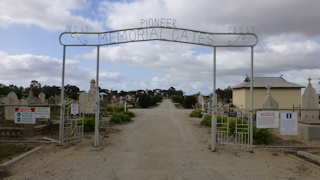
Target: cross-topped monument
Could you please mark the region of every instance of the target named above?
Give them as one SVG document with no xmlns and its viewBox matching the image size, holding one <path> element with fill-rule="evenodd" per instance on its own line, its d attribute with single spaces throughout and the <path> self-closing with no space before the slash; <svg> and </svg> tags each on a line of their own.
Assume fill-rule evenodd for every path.
<svg viewBox="0 0 320 180">
<path fill-rule="evenodd" d="M 271 94 L 270 90 L 271 88 L 271 86 L 269 85 L 266 86 L 267 90 L 267 94 Z"/>
</svg>

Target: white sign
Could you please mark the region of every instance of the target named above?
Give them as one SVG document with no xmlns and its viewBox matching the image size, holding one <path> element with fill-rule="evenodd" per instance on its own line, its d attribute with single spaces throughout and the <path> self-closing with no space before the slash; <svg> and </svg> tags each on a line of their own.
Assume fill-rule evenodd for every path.
<svg viewBox="0 0 320 180">
<path fill-rule="evenodd" d="M 296 112 L 292 112 L 288 113 L 281 113 L 280 116 L 280 134 L 283 135 L 298 135 L 298 116 Z"/>
<path fill-rule="evenodd" d="M 257 111 L 256 117 L 257 117 L 256 127 L 259 128 L 278 128 L 279 126 L 279 112 L 277 111 Z"/>
<path fill-rule="evenodd" d="M 36 107 L 36 118 L 50 118 L 50 107 Z"/>
<path fill-rule="evenodd" d="M 15 117 L 14 122 L 18 124 L 34 124 L 36 123 L 36 119 L 35 108 L 33 107 L 16 107 L 14 108 L 15 112 Z"/>
<path fill-rule="evenodd" d="M 71 104 L 71 118 L 78 118 L 79 112 L 79 105 L 77 104 Z"/>
</svg>

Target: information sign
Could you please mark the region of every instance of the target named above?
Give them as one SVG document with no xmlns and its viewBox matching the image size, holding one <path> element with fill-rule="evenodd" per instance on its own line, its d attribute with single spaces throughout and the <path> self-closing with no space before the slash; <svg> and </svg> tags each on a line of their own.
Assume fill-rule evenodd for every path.
<svg viewBox="0 0 320 180">
<path fill-rule="evenodd" d="M 78 118 L 79 114 L 79 105 L 77 104 L 71 104 L 71 118 Z"/>
<path fill-rule="evenodd" d="M 36 118 L 50 118 L 50 107 L 36 107 Z"/>
<path fill-rule="evenodd" d="M 277 111 L 257 111 L 256 117 L 257 117 L 256 127 L 259 128 L 278 128 L 279 126 L 279 112 Z"/>
<path fill-rule="evenodd" d="M 298 135 L 298 116 L 296 112 L 292 112 L 288 113 L 281 113 L 280 116 L 280 134 L 283 135 Z"/>
<path fill-rule="evenodd" d="M 14 122 L 18 124 L 35 124 L 36 122 L 36 117 L 35 108 L 33 107 L 16 107 L 14 108 L 15 112 L 15 117 Z"/>
</svg>

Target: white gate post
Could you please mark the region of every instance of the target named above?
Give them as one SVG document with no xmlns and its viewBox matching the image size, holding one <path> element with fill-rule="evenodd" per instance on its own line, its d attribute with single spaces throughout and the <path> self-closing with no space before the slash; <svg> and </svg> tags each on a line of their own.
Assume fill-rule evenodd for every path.
<svg viewBox="0 0 320 180">
<path fill-rule="evenodd" d="M 214 47 L 213 57 L 214 55 L 213 62 L 213 90 L 212 105 L 212 109 L 211 116 L 212 114 L 211 125 L 211 135 L 212 139 L 211 148 L 212 151 L 216 151 L 216 136 L 217 128 L 216 130 L 217 113 L 216 109 L 217 111 L 216 92 L 216 47 Z"/>
<path fill-rule="evenodd" d="M 253 46 L 251 46 L 251 72 L 250 89 L 250 133 L 249 131 L 250 135 L 250 148 L 249 146 L 250 152 L 253 152 Z"/>
<path fill-rule="evenodd" d="M 97 147 L 99 146 L 99 113 L 100 109 L 99 102 L 100 101 L 99 98 L 99 47 L 101 46 L 97 46 L 97 64 L 96 85 L 96 105 L 95 122 L 95 137 L 94 146 Z"/>
<path fill-rule="evenodd" d="M 61 92 L 60 96 L 61 94 L 60 111 L 60 124 L 59 141 L 59 145 L 62 145 L 63 141 L 64 131 L 63 133 L 64 129 L 64 110 L 65 112 L 64 107 L 64 88 L 65 72 L 65 60 L 66 50 L 66 46 L 63 46 L 63 54 L 62 71 L 62 81 Z"/>
</svg>

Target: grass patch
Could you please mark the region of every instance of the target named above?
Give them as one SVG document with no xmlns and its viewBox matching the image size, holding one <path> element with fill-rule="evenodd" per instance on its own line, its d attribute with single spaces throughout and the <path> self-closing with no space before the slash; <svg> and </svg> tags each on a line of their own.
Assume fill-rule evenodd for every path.
<svg viewBox="0 0 320 180">
<path fill-rule="evenodd" d="M 0 148 L 0 163 L 3 163 L 14 158 L 14 157 L 19 156 L 19 155 L 24 153 L 34 148 L 30 147 L 25 147 L 13 145 L 1 145 Z"/>
</svg>

